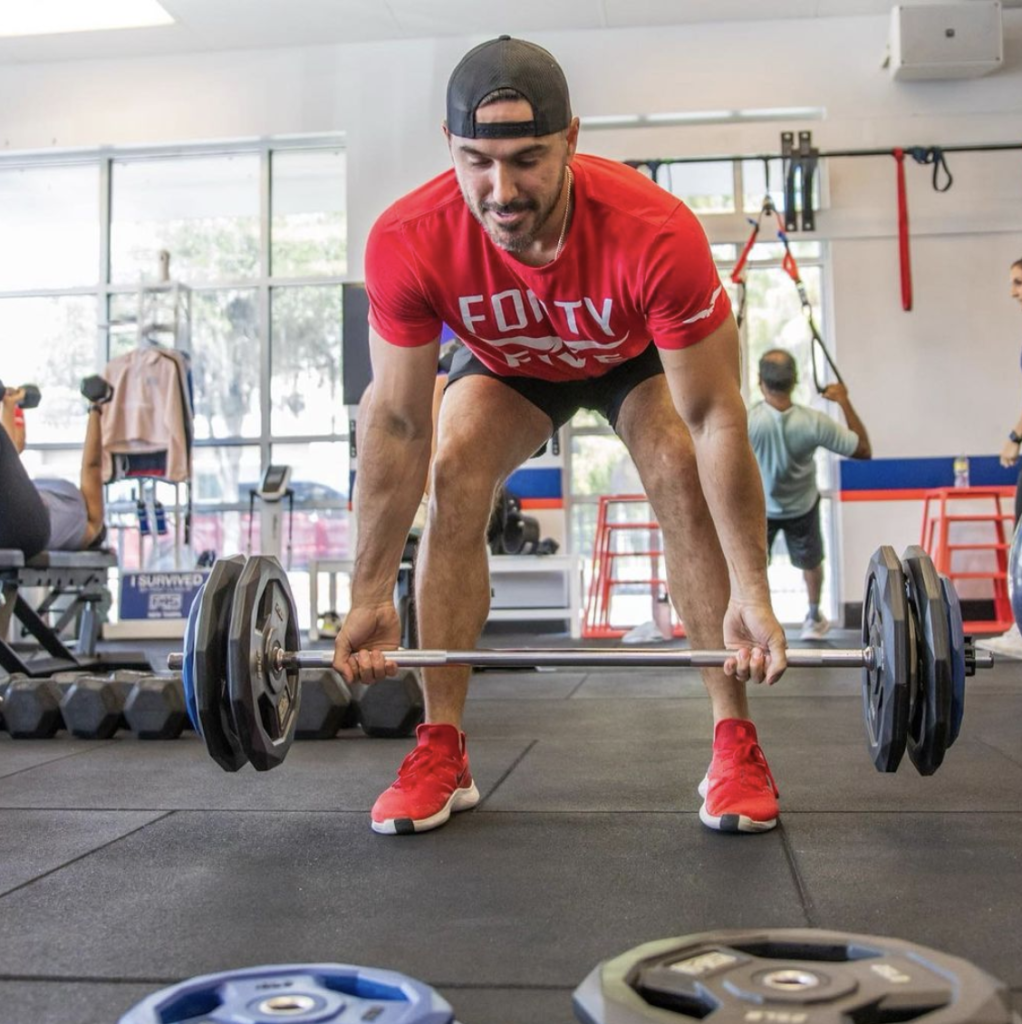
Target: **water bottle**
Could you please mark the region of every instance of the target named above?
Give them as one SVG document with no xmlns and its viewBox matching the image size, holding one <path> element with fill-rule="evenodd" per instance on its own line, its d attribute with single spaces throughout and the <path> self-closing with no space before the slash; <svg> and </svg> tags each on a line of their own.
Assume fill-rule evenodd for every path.
<svg viewBox="0 0 1022 1024">
<path fill-rule="evenodd" d="M 154 513 L 157 535 L 166 535 L 167 531 L 167 520 L 164 507 L 160 501 L 154 502 Z"/>
<path fill-rule="evenodd" d="M 954 459 L 953 465 L 954 487 L 959 488 L 967 488 L 970 486 L 969 463 L 968 457 L 963 454 Z"/>
<path fill-rule="evenodd" d="M 149 520 L 146 505 L 141 499 L 136 502 L 136 511 L 138 519 L 140 536 L 148 536 L 150 532 Z"/>
</svg>

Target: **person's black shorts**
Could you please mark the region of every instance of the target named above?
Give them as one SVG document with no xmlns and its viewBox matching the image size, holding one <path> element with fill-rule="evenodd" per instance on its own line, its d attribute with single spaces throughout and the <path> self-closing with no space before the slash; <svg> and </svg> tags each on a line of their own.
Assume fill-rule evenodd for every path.
<svg viewBox="0 0 1022 1024">
<path fill-rule="evenodd" d="M 803 570 L 812 570 L 821 565 L 824 557 L 823 543 L 819 509 L 820 502 L 819 497 L 811 510 L 800 516 L 784 519 L 776 518 L 768 518 L 767 550 L 770 555 L 777 533 L 783 531 L 791 562 L 794 567 Z"/>
<path fill-rule="evenodd" d="M 651 342 L 639 356 L 617 365 L 602 376 L 572 381 L 549 381 L 537 378 L 520 376 L 503 376 L 491 370 L 475 356 L 467 346 L 458 350 L 454 356 L 448 379 L 448 386 L 464 376 L 481 375 L 497 379 L 523 396 L 551 418 L 554 432 L 570 420 L 578 410 L 584 408 L 602 413 L 613 428 L 626 397 L 634 387 L 646 380 L 664 372 L 655 344 Z"/>
</svg>

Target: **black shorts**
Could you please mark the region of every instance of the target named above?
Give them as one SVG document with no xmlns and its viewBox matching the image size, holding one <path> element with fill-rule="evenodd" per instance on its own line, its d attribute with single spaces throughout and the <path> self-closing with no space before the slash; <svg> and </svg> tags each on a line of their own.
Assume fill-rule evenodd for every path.
<svg viewBox="0 0 1022 1024">
<path fill-rule="evenodd" d="M 497 379 L 524 397 L 549 417 L 555 431 L 572 418 L 577 411 L 584 408 L 602 413 L 614 429 L 624 400 L 633 388 L 644 381 L 664 372 L 655 344 L 651 342 L 640 355 L 615 366 L 602 376 L 570 381 L 550 381 L 526 376 L 503 376 L 491 370 L 474 355 L 468 347 L 462 347 L 455 354 L 448 378 L 448 387 L 459 378 L 472 375 L 482 375 Z"/>
<path fill-rule="evenodd" d="M 803 570 L 812 570 L 821 565 L 824 557 L 823 544 L 819 509 L 820 499 L 818 498 L 812 509 L 800 516 L 784 519 L 767 518 L 767 549 L 769 558 L 777 533 L 783 531 L 791 562 L 794 567 Z"/>
</svg>

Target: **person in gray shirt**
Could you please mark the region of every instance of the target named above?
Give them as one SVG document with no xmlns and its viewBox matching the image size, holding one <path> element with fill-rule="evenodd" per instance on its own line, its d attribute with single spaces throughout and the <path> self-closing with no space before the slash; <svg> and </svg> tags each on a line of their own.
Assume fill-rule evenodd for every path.
<svg viewBox="0 0 1022 1024">
<path fill-rule="evenodd" d="M 113 395 L 110 385 L 98 378 L 89 378 L 106 386 L 91 397 L 78 487 L 66 479 L 29 478 L 19 458 L 25 446 L 25 428 L 18 407 L 24 395 L 23 389 L 0 386 L 0 480 L 4 484 L 0 498 L 0 547 L 20 548 L 28 558 L 42 550 L 83 550 L 100 546 L 105 536 L 103 486 L 101 471 L 102 442 L 100 425 L 101 407 Z"/>
<path fill-rule="evenodd" d="M 798 380 L 797 366 L 790 352 L 777 348 L 764 353 L 759 364 L 759 385 L 765 399 L 750 408 L 748 417 L 751 444 L 761 473 L 766 500 L 769 555 L 777 534 L 783 531 L 792 564 L 803 571 L 810 606 L 800 635 L 803 640 L 821 639 L 831 626 L 820 610 L 823 575 L 823 546 L 819 510 L 820 495 L 816 479 L 815 453 L 819 447 L 857 459 L 870 459 L 872 452 L 866 429 L 850 401 L 844 383 L 829 384 L 822 396 L 841 406 L 847 426 L 821 412 L 794 402 L 791 397 Z"/>
</svg>

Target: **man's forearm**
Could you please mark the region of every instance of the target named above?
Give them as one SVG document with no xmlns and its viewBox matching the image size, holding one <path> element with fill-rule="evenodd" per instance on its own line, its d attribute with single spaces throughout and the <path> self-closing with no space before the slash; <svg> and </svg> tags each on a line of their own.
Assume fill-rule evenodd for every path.
<svg viewBox="0 0 1022 1024">
<path fill-rule="evenodd" d="M 361 434 L 355 503 L 358 532 L 352 587 L 352 604 L 376 604 L 392 600 L 400 560 L 414 516 L 423 495 L 430 454 L 430 437 L 409 438 L 391 432 L 371 418 Z"/>
<path fill-rule="evenodd" d="M 770 599 L 767 572 L 765 503 L 760 474 L 748 438 L 745 417 L 739 423 L 694 430 L 693 437 L 702 489 L 714 521 L 729 570 L 733 593 L 745 599 Z"/>
<path fill-rule="evenodd" d="M 848 428 L 852 430 L 859 437 L 860 443 L 867 447 L 871 445 L 864 425 L 851 403 L 849 399 L 845 398 L 841 403 L 842 411 L 845 417 Z"/>
</svg>

